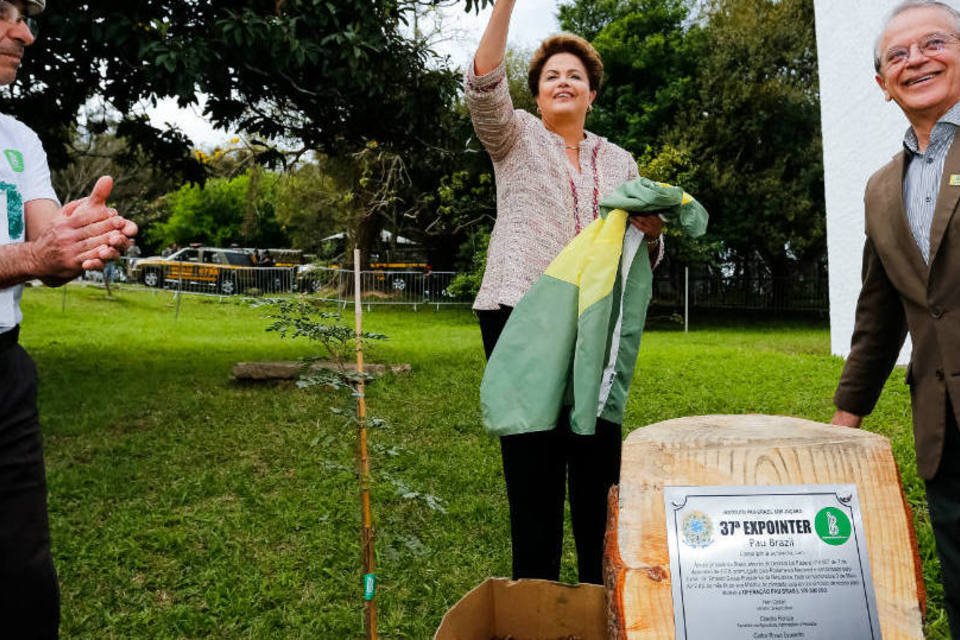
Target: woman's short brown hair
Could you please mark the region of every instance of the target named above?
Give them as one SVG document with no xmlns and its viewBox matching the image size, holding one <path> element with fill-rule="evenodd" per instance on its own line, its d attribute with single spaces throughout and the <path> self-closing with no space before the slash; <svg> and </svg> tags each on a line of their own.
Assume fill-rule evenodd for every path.
<svg viewBox="0 0 960 640">
<path fill-rule="evenodd" d="M 580 59 L 587 72 L 590 89 L 596 91 L 600 89 L 603 76 L 603 65 L 599 55 L 595 49 L 588 41 L 581 37 L 570 33 L 559 33 L 544 40 L 534 53 L 531 59 L 528 72 L 528 86 L 532 95 L 537 97 L 540 77 L 544 66 L 551 57 L 559 53 L 571 53 Z"/>
</svg>

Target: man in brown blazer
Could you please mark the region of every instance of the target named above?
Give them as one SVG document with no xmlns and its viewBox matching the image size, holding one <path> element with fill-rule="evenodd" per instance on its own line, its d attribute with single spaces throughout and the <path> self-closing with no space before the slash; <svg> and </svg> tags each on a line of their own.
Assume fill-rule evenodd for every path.
<svg viewBox="0 0 960 640">
<path fill-rule="evenodd" d="M 928 0 L 910 0 L 895 7 L 875 48 L 876 80 L 887 100 L 895 101 L 910 122 L 902 152 L 870 178 L 865 194 L 866 234 L 863 262 L 863 284 L 858 302 L 851 350 L 836 390 L 834 424 L 859 427 L 863 416 L 872 411 L 909 330 L 913 348 L 906 381 L 910 385 L 918 469 L 926 484 L 928 503 L 942 569 L 947 611 L 953 638 L 960 638 L 960 438 L 956 412 L 960 407 L 960 214 L 956 213 L 960 195 L 960 140 L 954 137 L 960 122 L 960 13 L 945 3 Z"/>
</svg>

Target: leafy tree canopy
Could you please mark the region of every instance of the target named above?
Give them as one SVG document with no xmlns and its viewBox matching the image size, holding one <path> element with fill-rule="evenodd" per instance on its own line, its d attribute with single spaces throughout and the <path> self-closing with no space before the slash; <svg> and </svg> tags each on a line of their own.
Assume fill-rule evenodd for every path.
<svg viewBox="0 0 960 640">
<path fill-rule="evenodd" d="M 696 159 L 699 194 L 711 213 L 710 235 L 722 239 L 725 245 L 743 259 L 758 255 L 775 276 L 787 276 L 790 263 L 819 261 L 825 252 L 825 226 L 817 64 L 812 0 L 712 0 L 708 5 L 705 48 L 698 62 L 697 94 L 673 133 L 674 142 Z"/>
<path fill-rule="evenodd" d="M 250 247 L 275 247 L 285 244 L 274 210 L 277 175 L 258 168 L 253 168 L 235 178 L 212 178 L 203 185 L 188 184 L 163 197 L 163 207 L 171 213 L 167 220 L 152 227 L 148 233 L 149 239 L 157 246 L 176 244 L 182 246 L 195 242 L 215 246 L 227 246 L 234 244 Z"/>
<path fill-rule="evenodd" d="M 322 158 L 317 162 L 306 163 L 284 173 L 278 181 L 276 196 L 276 215 L 279 223 L 290 239 L 292 246 L 313 253 L 321 253 L 322 239 L 343 230 L 343 205 L 348 196 L 336 173 L 328 170 L 326 158 Z"/>
<path fill-rule="evenodd" d="M 562 28 L 590 37 L 604 63 L 605 81 L 589 123 L 591 129 L 614 140 L 639 158 L 648 154 L 659 146 L 668 128 L 692 97 L 701 45 L 699 29 L 689 24 L 690 0 L 579 0 L 573 4 L 562 6 L 559 13 Z"/>
<path fill-rule="evenodd" d="M 643 13 L 646 3 L 642 0 L 596 0 L 590 1 L 574 0 L 560 5 L 558 11 L 558 17 L 561 27 L 565 30 L 576 34 L 592 42 L 600 32 L 609 24 L 617 19 L 637 13 Z"/>
<path fill-rule="evenodd" d="M 424 44 L 403 36 L 406 16 L 420 4 L 437 4 L 437 0 L 279 0 L 101 0 L 95 3 L 51 3 L 42 17 L 42 35 L 30 49 L 20 76 L 3 107 L 40 132 L 55 168 L 67 164 L 66 146 L 79 109 L 96 96 L 121 118 L 115 133 L 131 142 L 130 152 L 142 151 L 186 178 L 203 179 L 202 165 L 189 155 L 189 142 L 177 129 L 157 130 L 134 108 L 140 101 L 174 97 L 182 107 L 196 102 L 198 92 L 207 95 L 205 114 L 214 125 L 306 150 L 334 151 L 343 146 L 359 149 L 367 138 L 404 149 L 429 143 L 434 124 L 454 98 L 458 81 L 451 72 L 426 65 L 429 54 Z M 468 10 L 487 4 L 487 0 L 466 0 Z M 281 160 L 267 154 L 264 160 Z"/>
</svg>

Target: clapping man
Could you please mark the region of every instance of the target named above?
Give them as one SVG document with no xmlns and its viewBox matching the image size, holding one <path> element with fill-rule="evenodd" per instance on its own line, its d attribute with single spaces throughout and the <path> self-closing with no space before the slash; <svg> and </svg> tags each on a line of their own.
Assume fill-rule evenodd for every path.
<svg viewBox="0 0 960 640">
<path fill-rule="evenodd" d="M 44 151 L 36 133 L 15 119 L 0 113 L 0 313 L 0 637 L 21 640 L 58 638 L 59 590 L 51 556 L 42 447 L 36 399 L 36 371 L 32 361 L 18 343 L 23 282 L 37 279 L 53 287 L 75 278 L 83 269 L 102 269 L 106 261 L 117 259 L 138 229 L 105 204 L 113 186 L 111 178 L 101 177 L 88 197 L 61 207 L 53 190 Z M 45 9 L 45 0 L 0 0 L 0 85 L 14 82 L 24 51 L 34 40 L 33 18 Z"/>
</svg>

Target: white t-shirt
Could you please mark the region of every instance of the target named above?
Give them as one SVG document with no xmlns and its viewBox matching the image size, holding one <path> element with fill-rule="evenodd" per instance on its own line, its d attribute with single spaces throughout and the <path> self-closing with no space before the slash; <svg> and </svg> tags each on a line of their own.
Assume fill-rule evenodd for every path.
<svg viewBox="0 0 960 640">
<path fill-rule="evenodd" d="M 24 242 L 25 236 L 24 204 L 32 200 L 49 199 L 60 204 L 52 186 L 45 152 L 37 135 L 28 127 L 11 116 L 0 114 L 0 245 Z M 23 285 L 0 290 L 0 332 L 9 330 L 21 322 L 22 316 L 20 308 Z"/>
</svg>

